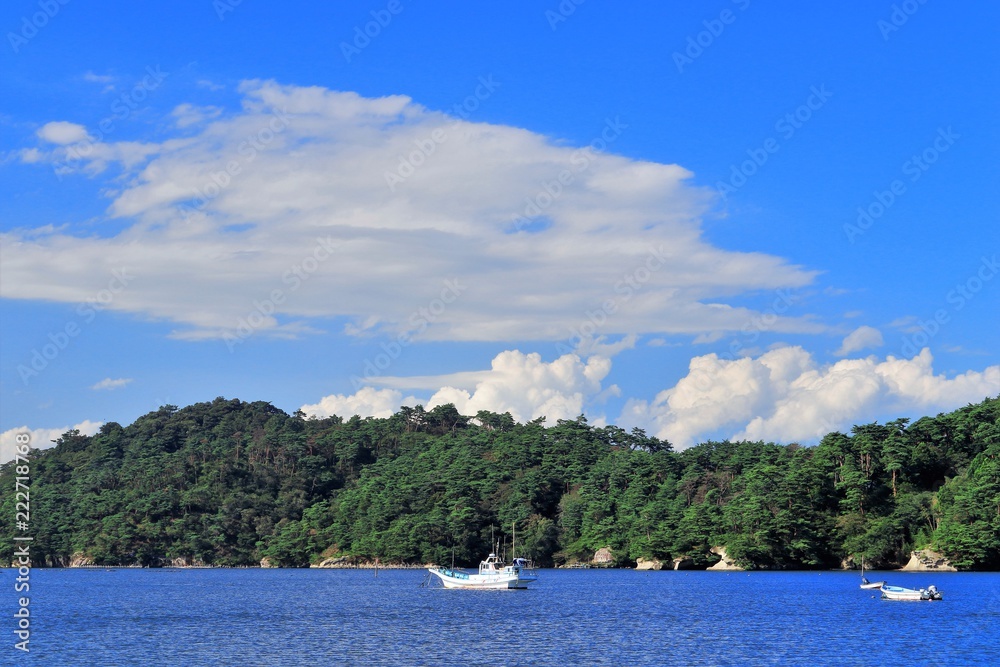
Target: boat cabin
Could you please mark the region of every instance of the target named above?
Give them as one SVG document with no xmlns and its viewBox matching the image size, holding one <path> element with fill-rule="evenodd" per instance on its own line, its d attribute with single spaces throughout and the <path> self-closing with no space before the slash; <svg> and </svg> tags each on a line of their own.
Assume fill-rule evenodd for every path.
<svg viewBox="0 0 1000 667">
<path fill-rule="evenodd" d="M 483 575 L 494 574 L 500 574 L 504 565 L 503 561 L 498 558 L 495 553 L 490 553 L 486 560 L 482 561 L 479 566 L 479 574 Z"/>
</svg>

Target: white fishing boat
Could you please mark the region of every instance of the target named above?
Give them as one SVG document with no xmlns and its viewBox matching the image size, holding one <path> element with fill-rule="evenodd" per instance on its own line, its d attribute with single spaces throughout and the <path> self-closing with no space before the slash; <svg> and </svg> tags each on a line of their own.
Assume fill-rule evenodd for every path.
<svg viewBox="0 0 1000 667">
<path fill-rule="evenodd" d="M 881 590 L 883 599 L 894 600 L 921 601 L 943 600 L 943 594 L 933 584 L 926 589 L 909 589 L 896 586 L 882 585 Z"/>
<path fill-rule="evenodd" d="M 538 580 L 531 563 L 528 559 L 514 557 L 516 545 L 516 524 L 512 524 L 511 564 L 507 565 L 503 559 L 497 556 L 495 552 L 489 554 L 485 560 L 480 563 L 478 573 L 474 574 L 455 569 L 453 564 L 452 568 L 436 567 L 428 568 L 429 572 L 439 578 L 445 588 L 458 589 L 484 589 L 488 590 L 507 589 L 526 589 L 527 584 Z M 496 551 L 499 551 L 499 542 L 496 542 Z"/>
<path fill-rule="evenodd" d="M 440 579 L 445 588 L 458 589 L 484 589 L 488 590 L 505 589 L 522 589 L 527 588 L 527 584 L 536 581 L 537 577 L 531 569 L 527 560 L 523 558 L 514 558 L 511 564 L 507 565 L 494 553 L 490 553 L 486 559 L 480 563 L 478 573 L 468 573 L 461 570 L 441 567 L 428 568 L 429 572 Z"/>
</svg>

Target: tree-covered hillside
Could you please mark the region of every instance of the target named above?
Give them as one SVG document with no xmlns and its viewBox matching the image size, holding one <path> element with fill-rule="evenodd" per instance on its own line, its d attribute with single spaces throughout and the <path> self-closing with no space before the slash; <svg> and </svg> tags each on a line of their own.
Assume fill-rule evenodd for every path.
<svg viewBox="0 0 1000 667">
<path fill-rule="evenodd" d="M 590 559 L 598 548 L 609 546 L 620 565 L 641 558 L 688 558 L 704 566 L 718 559 L 708 550 L 722 545 L 739 564 L 755 568 L 829 568 L 862 554 L 873 567 L 905 563 L 912 548 L 935 547 L 963 569 L 1000 569 L 1000 397 L 935 417 L 855 426 L 850 434 L 830 433 L 815 447 L 754 442 L 709 442 L 681 452 L 639 430 L 592 426 L 582 417 L 545 426 L 543 418 L 520 425 L 507 414 L 460 415 L 453 406 L 404 408 L 388 419 L 307 419 L 300 413 L 289 415 L 267 403 L 219 399 L 181 409 L 168 405 L 126 427 L 109 422 L 93 437 L 67 432 L 54 447 L 30 455 L 32 556 L 36 564 L 67 564 L 76 555 L 100 564 L 161 564 L 178 559 L 217 565 L 255 565 L 265 556 L 279 565 L 302 566 L 336 554 L 393 562 L 477 562 L 490 548 L 491 531 L 506 537 L 515 521 L 522 550 L 543 565 Z M 0 559 L 9 563 L 14 549 L 15 469 L 11 462 L 0 468 L 5 523 L 0 540 Z"/>
</svg>

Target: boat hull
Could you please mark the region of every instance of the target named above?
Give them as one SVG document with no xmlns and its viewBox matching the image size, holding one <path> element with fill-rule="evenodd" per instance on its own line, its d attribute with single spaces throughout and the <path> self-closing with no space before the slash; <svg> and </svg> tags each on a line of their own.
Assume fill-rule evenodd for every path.
<svg viewBox="0 0 1000 667">
<path fill-rule="evenodd" d="M 930 590 L 926 589 L 909 589 L 893 586 L 883 586 L 881 589 L 883 599 L 891 600 L 910 601 L 933 601 L 942 599 L 942 594 L 933 587 Z"/>
</svg>

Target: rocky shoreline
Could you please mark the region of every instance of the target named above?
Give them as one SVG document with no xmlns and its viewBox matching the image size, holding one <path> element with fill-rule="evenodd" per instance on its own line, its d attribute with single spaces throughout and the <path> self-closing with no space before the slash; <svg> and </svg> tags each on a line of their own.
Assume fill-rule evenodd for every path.
<svg viewBox="0 0 1000 667">
<path fill-rule="evenodd" d="M 742 571 L 746 570 L 729 557 L 723 545 L 711 548 L 710 553 L 719 557 L 719 561 L 709 567 L 693 567 L 694 563 L 690 558 L 678 558 L 668 563 L 655 559 L 638 558 L 634 567 L 616 562 L 608 547 L 602 548 L 592 561 L 567 563 L 559 567 L 567 569 L 611 568 L 632 569 L 639 571 L 681 570 L 730 571 Z M 284 567 L 273 563 L 269 557 L 262 558 L 258 565 L 226 566 L 207 564 L 198 559 L 185 558 L 163 559 L 153 565 L 130 564 L 110 565 L 96 564 L 92 558 L 82 553 L 76 553 L 71 556 L 48 559 L 43 563 L 33 563 L 31 567 L 42 568 L 106 569 L 134 568 L 171 569 L 237 569 L 258 568 L 267 569 Z M 418 570 L 433 567 L 433 564 L 419 564 L 376 561 L 353 556 L 326 557 L 319 562 L 310 564 L 307 568 L 324 569 L 369 569 Z M 912 551 L 909 561 L 902 567 L 893 569 L 905 572 L 959 572 L 944 555 L 930 549 Z M 856 569 L 852 560 L 847 559 L 837 571 Z"/>
<path fill-rule="evenodd" d="M 162 559 L 151 565 L 145 565 L 137 563 L 108 565 L 96 563 L 91 556 L 79 552 L 67 557 L 46 558 L 45 562 L 32 563 L 32 568 L 47 569 L 203 569 L 266 569 L 283 567 L 273 563 L 270 558 L 265 557 L 256 565 L 222 565 L 208 564 L 199 559 L 186 558 Z M 424 569 L 433 565 L 427 564 L 412 564 L 393 562 L 374 561 L 350 556 L 327 558 L 319 562 L 308 565 L 309 568 L 340 569 Z M 19 565 L 15 563 L 10 566 L 15 568 Z"/>
<path fill-rule="evenodd" d="M 335 569 L 424 569 L 435 566 L 432 564 L 384 563 L 380 561 L 377 565 L 374 561 L 355 561 L 349 558 L 338 558 L 336 559 L 326 559 L 318 563 L 309 565 L 310 568 Z"/>
</svg>

